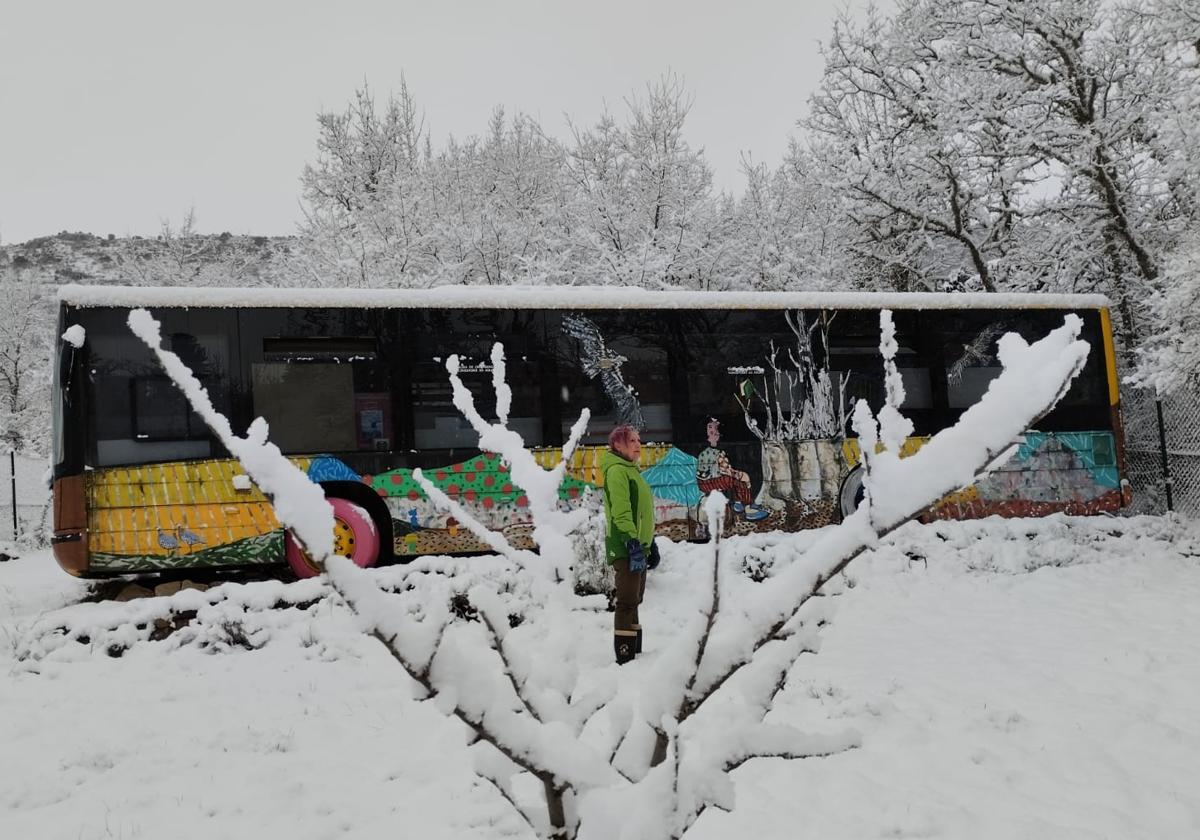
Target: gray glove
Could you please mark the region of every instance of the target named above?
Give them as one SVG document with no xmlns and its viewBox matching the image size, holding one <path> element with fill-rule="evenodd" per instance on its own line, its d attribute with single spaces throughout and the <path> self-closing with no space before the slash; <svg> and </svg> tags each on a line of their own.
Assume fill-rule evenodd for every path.
<svg viewBox="0 0 1200 840">
<path fill-rule="evenodd" d="M 637 573 L 644 572 L 647 567 L 647 560 L 643 546 L 637 539 L 628 539 L 627 546 L 629 558 L 629 568 L 630 572 Z"/>
</svg>

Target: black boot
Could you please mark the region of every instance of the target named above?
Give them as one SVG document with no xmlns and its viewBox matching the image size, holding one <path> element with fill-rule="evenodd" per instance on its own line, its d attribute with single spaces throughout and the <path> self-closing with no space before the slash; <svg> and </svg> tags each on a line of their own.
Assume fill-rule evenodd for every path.
<svg viewBox="0 0 1200 840">
<path fill-rule="evenodd" d="M 634 648 L 635 656 L 642 654 L 643 644 L 643 633 L 642 628 L 638 627 L 636 631 L 636 636 Z"/>
<path fill-rule="evenodd" d="M 633 635 L 628 635 L 614 634 L 614 648 L 617 665 L 623 665 L 633 660 L 636 654 L 636 649 L 637 637 Z"/>
</svg>

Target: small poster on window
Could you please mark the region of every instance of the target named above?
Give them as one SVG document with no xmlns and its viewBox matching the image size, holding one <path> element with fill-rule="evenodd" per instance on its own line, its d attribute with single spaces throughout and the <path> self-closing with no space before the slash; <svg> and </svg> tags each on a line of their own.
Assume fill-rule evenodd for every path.
<svg viewBox="0 0 1200 840">
<path fill-rule="evenodd" d="M 355 393 L 355 408 L 358 450 L 387 450 L 391 448 L 392 436 L 392 424 L 390 398 L 388 393 Z"/>
</svg>

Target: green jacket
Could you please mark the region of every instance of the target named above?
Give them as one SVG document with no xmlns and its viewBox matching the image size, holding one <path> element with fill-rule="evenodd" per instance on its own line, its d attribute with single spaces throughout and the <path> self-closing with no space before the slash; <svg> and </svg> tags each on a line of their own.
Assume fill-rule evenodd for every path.
<svg viewBox="0 0 1200 840">
<path fill-rule="evenodd" d="M 648 549 L 653 540 L 655 530 L 653 497 L 650 488 L 635 464 L 612 451 L 608 450 L 601 455 L 600 464 L 604 482 L 605 511 L 607 524 L 606 541 L 606 556 L 611 565 L 615 559 L 628 557 L 627 540 L 636 538 Z"/>
</svg>

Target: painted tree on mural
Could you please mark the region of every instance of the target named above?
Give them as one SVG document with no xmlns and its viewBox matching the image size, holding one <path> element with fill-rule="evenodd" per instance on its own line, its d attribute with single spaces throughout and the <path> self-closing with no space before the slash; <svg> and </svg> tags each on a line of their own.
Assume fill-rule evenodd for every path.
<svg viewBox="0 0 1200 840">
<path fill-rule="evenodd" d="M 756 386 L 754 377 L 741 380 L 737 394 L 748 430 L 761 442 L 763 482 L 758 501 L 764 506 L 786 510 L 788 516 L 801 517 L 819 513 L 817 508 L 831 505 L 846 469 L 841 451 L 847 425 L 844 402 L 845 379 L 832 374 L 828 366 L 829 326 L 834 315 L 823 313 L 811 317 L 802 311 L 786 311 L 781 314 L 794 340 L 794 345 L 779 347 L 772 341 Z M 832 521 L 832 507 L 823 511 L 827 521 Z"/>
</svg>

